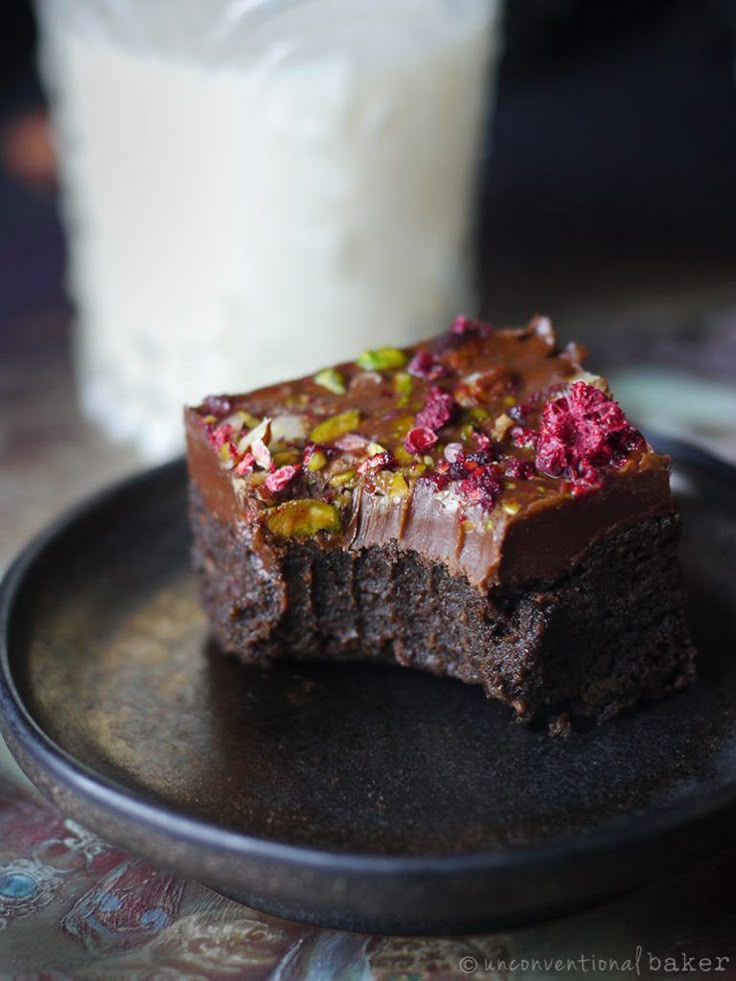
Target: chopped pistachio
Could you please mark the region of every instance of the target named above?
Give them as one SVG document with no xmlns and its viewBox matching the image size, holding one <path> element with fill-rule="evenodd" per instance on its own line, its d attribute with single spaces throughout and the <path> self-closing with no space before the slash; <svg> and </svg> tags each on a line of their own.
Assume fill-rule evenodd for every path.
<svg viewBox="0 0 736 981">
<path fill-rule="evenodd" d="M 310 395 L 306 392 L 298 392 L 288 396 L 285 401 L 285 405 L 290 408 L 305 409 L 309 406 L 310 400 Z"/>
<path fill-rule="evenodd" d="M 516 404 L 516 398 L 512 395 L 508 395 L 504 397 L 504 404 L 509 407 L 510 407 Z"/>
<path fill-rule="evenodd" d="M 344 376 L 334 368 L 328 368 L 318 372 L 314 377 L 315 383 L 335 394 L 345 394 L 346 390 L 346 386 Z"/>
<path fill-rule="evenodd" d="M 407 405 L 413 388 L 413 380 L 411 376 L 408 372 L 400 371 L 395 374 L 393 382 L 393 387 L 397 397 L 397 407 L 402 408 Z"/>
<path fill-rule="evenodd" d="M 413 455 L 408 452 L 402 444 L 399 444 L 395 449 L 393 454 L 399 465 L 406 466 L 411 466 L 414 461 Z"/>
<path fill-rule="evenodd" d="M 423 456 L 423 462 L 429 467 L 433 466 L 434 461 L 433 457 L 430 455 L 427 455 Z"/>
<path fill-rule="evenodd" d="M 517 485 L 515 482 L 510 481 L 506 483 L 506 488 L 511 489 L 516 489 Z"/>
<path fill-rule="evenodd" d="M 317 471 L 323 468 L 327 462 L 327 458 L 324 452 L 320 450 L 315 450 L 311 455 L 307 464 L 307 469 L 311 471 Z"/>
<path fill-rule="evenodd" d="M 235 459 L 231 447 L 229 443 L 224 443 L 220 448 L 218 453 L 220 461 L 220 464 L 223 468 L 228 469 L 232 468 L 235 464 Z"/>
<path fill-rule="evenodd" d="M 461 427 L 459 435 L 462 442 L 467 442 L 471 437 L 474 431 L 474 427 L 471 423 L 467 423 Z"/>
<path fill-rule="evenodd" d="M 361 368 L 365 370 L 375 370 L 380 371 L 395 368 L 402 368 L 407 364 L 408 358 L 406 354 L 398 348 L 386 347 L 364 351 L 357 359 L 356 364 Z"/>
<path fill-rule="evenodd" d="M 355 476 L 357 472 L 353 469 L 350 469 L 334 475 L 330 480 L 331 485 L 337 487 L 342 486 L 350 482 Z"/>
<path fill-rule="evenodd" d="M 360 419 L 359 410 L 351 409 L 323 420 L 314 427 L 309 438 L 316 443 L 329 443 L 355 429 Z"/>
<path fill-rule="evenodd" d="M 306 536 L 313 535 L 322 530 L 333 532 L 340 530 L 341 524 L 339 512 L 334 506 L 322 501 L 307 499 L 299 499 L 286 502 L 271 509 L 265 518 L 265 522 L 270 532 L 278 537 Z"/>
<path fill-rule="evenodd" d="M 427 468 L 424 463 L 414 463 L 410 471 L 411 476 L 420 476 L 425 472 Z"/>
<path fill-rule="evenodd" d="M 462 522 L 462 528 L 464 532 L 469 532 L 475 529 L 475 523 L 471 520 L 467 519 Z"/>
<path fill-rule="evenodd" d="M 469 417 L 475 422 L 482 422 L 489 418 L 489 412 L 481 407 L 473 407 L 468 410 Z"/>
<path fill-rule="evenodd" d="M 235 432 L 239 432 L 245 428 L 251 429 L 259 424 L 259 419 L 255 417 L 243 410 L 237 410 L 221 421 L 221 425 L 230 424 Z"/>
<path fill-rule="evenodd" d="M 392 477 L 389 487 L 389 496 L 392 498 L 405 498 L 409 493 L 409 487 L 404 477 L 401 473 L 395 473 Z"/>
<path fill-rule="evenodd" d="M 273 456 L 273 460 L 277 467 L 280 467 L 286 465 L 293 465 L 299 462 L 300 456 L 299 452 L 295 450 L 285 450 L 275 453 Z"/>
<path fill-rule="evenodd" d="M 485 526 L 485 530 L 488 531 L 492 531 L 494 527 L 494 520 L 491 516 L 486 522 Z"/>
<path fill-rule="evenodd" d="M 402 442 L 408 433 L 415 425 L 415 420 L 414 416 L 404 415 L 393 421 L 391 432 L 392 437 L 398 441 Z"/>
<path fill-rule="evenodd" d="M 510 515 L 514 515 L 518 513 L 520 509 L 519 503 L 514 502 L 504 502 L 502 506 L 505 512 Z"/>
<path fill-rule="evenodd" d="M 261 422 L 254 426 L 242 437 L 238 443 L 238 453 L 242 455 L 257 441 L 261 441 L 266 445 L 270 442 L 271 434 L 271 418 L 265 417 Z"/>
<path fill-rule="evenodd" d="M 367 443 L 366 450 L 368 456 L 372 456 L 386 452 L 386 448 L 377 442 L 372 442 Z"/>
</svg>

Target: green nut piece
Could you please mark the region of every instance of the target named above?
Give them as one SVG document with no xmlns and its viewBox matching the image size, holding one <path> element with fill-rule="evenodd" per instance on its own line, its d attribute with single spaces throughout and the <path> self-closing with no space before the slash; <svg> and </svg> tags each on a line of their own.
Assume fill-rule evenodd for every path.
<svg viewBox="0 0 736 981">
<path fill-rule="evenodd" d="M 311 455 L 307 464 L 307 469 L 310 471 L 317 471 L 322 469 L 327 463 L 327 456 L 320 450 L 315 450 Z"/>
<path fill-rule="evenodd" d="M 288 501 L 271 509 L 265 519 L 266 526 L 273 535 L 283 538 L 311 536 L 322 530 L 333 532 L 341 531 L 341 523 L 339 511 L 333 506 L 325 502 L 309 499 L 298 499 Z"/>
<path fill-rule="evenodd" d="M 490 415 L 488 411 L 480 407 L 473 407 L 468 410 L 468 415 L 471 420 L 476 423 L 482 422 L 488 419 Z"/>
<path fill-rule="evenodd" d="M 413 380 L 410 374 L 404 371 L 400 371 L 395 374 L 393 381 L 393 387 L 397 397 L 397 407 L 402 408 L 407 405 L 413 388 Z"/>
<path fill-rule="evenodd" d="M 348 410 L 344 412 L 325 419 L 314 427 L 310 434 L 310 439 L 317 443 L 329 443 L 354 430 L 360 421 L 360 414 L 358 410 Z"/>
<path fill-rule="evenodd" d="M 333 476 L 330 480 L 330 484 L 335 487 L 340 487 L 350 483 L 354 478 L 357 472 L 353 469 L 349 469 Z"/>
<path fill-rule="evenodd" d="M 392 478 L 389 487 L 389 496 L 392 498 L 396 498 L 400 499 L 409 495 L 409 487 L 404 476 L 400 473 L 395 473 Z"/>
<path fill-rule="evenodd" d="M 314 377 L 315 383 L 335 394 L 345 394 L 346 390 L 345 380 L 342 374 L 333 368 L 327 368 L 317 373 Z"/>
<path fill-rule="evenodd" d="M 414 462 L 414 455 L 407 451 L 403 444 L 399 444 L 395 449 L 393 454 L 397 462 L 402 466 L 412 466 Z"/>
<path fill-rule="evenodd" d="M 374 370 L 379 371 L 397 368 L 402 368 L 407 364 L 408 358 L 404 352 L 397 348 L 385 347 L 377 349 L 364 351 L 357 359 L 356 364 L 361 368 L 368 371 Z"/>
<path fill-rule="evenodd" d="M 284 450 L 273 454 L 273 460 L 276 466 L 279 467 L 287 465 L 294 465 L 298 463 L 300 455 L 297 450 Z"/>
</svg>

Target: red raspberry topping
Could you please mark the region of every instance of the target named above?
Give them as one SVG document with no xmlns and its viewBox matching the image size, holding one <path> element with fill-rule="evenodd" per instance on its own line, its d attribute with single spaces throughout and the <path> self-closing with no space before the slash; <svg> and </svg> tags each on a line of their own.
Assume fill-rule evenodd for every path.
<svg viewBox="0 0 736 981">
<path fill-rule="evenodd" d="M 415 454 L 419 454 L 432 447 L 437 443 L 438 438 L 436 434 L 432 429 L 427 427 L 417 426 L 409 431 L 404 441 L 404 446 L 409 453 Z"/>
<path fill-rule="evenodd" d="M 276 468 L 270 451 L 268 447 L 262 439 L 255 439 L 251 445 L 251 452 L 257 465 L 262 468 L 275 472 Z"/>
<path fill-rule="evenodd" d="M 382 451 L 368 457 L 358 465 L 357 472 L 362 475 L 371 471 L 376 471 L 385 469 L 391 466 L 393 461 L 390 451 Z"/>
<path fill-rule="evenodd" d="M 265 487 L 271 494 L 276 494 L 285 488 L 295 476 L 297 472 L 297 468 L 292 465 L 285 465 L 268 474 L 264 482 Z"/>
<path fill-rule="evenodd" d="M 366 445 L 370 442 L 367 437 L 361 435 L 356 433 L 348 433 L 335 441 L 335 447 L 346 452 L 355 452 L 363 450 Z"/>
<path fill-rule="evenodd" d="M 435 492 L 444 490 L 450 482 L 450 477 L 446 474 L 437 471 L 421 475 L 417 480 L 417 484 L 430 486 Z"/>
<path fill-rule="evenodd" d="M 485 324 L 478 320 L 473 319 L 459 314 L 455 319 L 450 328 L 450 333 L 459 336 L 478 334 L 482 336 L 486 336 L 494 330 L 491 324 Z"/>
<path fill-rule="evenodd" d="M 445 365 L 428 351 L 419 351 L 410 361 L 407 369 L 410 374 L 424 379 L 433 381 L 448 373 Z"/>
<path fill-rule="evenodd" d="M 202 407 L 205 413 L 222 417 L 229 413 L 232 409 L 232 403 L 226 396 L 208 396 L 203 400 Z"/>
<path fill-rule="evenodd" d="M 511 430 L 511 435 L 513 443 L 517 446 L 523 448 L 536 447 L 539 439 L 539 433 L 531 428 L 522 426 L 517 426 Z"/>
<path fill-rule="evenodd" d="M 495 472 L 491 466 L 483 466 L 471 472 L 469 476 L 459 482 L 458 489 L 462 496 L 471 502 L 480 504 L 484 511 L 492 510 L 502 489 L 502 485 Z"/>
<path fill-rule="evenodd" d="M 226 443 L 231 442 L 233 428 L 229 423 L 215 428 L 210 428 L 208 432 L 208 438 L 218 452 Z"/>
<path fill-rule="evenodd" d="M 621 465 L 631 451 L 642 447 L 646 444 L 640 432 L 630 425 L 618 403 L 596 388 L 583 382 L 577 382 L 572 385 L 568 394 L 548 401 L 543 410 L 539 433 L 536 443 L 536 465 L 538 470 L 551 476 L 562 476 L 571 481 L 578 492 L 599 487 L 602 482 L 602 468 Z"/>
<path fill-rule="evenodd" d="M 535 473 L 535 467 L 533 463 L 529 461 L 512 458 L 506 461 L 504 471 L 505 476 L 514 479 L 531 479 Z"/>
<path fill-rule="evenodd" d="M 417 427 L 430 429 L 436 432 L 441 428 L 451 419 L 454 407 L 454 401 L 452 395 L 435 386 L 429 390 L 426 397 L 424 407 L 417 413 L 415 422 Z"/>
<path fill-rule="evenodd" d="M 333 447 L 322 444 L 317 444 L 312 441 L 309 441 L 305 444 L 302 456 L 302 466 L 307 467 L 315 452 L 320 451 L 328 458 L 332 457 L 334 451 Z"/>
<path fill-rule="evenodd" d="M 243 477 L 242 476 L 253 471 L 255 463 L 255 459 L 252 453 L 248 452 L 247 451 L 235 468 L 237 476 Z"/>
</svg>

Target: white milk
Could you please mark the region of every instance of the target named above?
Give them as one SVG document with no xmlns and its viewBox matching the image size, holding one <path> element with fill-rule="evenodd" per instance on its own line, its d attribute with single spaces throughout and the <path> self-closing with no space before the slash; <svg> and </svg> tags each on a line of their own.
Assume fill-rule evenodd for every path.
<svg viewBox="0 0 736 981">
<path fill-rule="evenodd" d="M 254 4 L 188 4 L 197 17 L 166 22 L 172 3 L 149 0 L 112 5 L 95 0 L 45 0 L 41 7 L 45 36 L 43 60 L 58 127 L 70 255 L 70 283 L 78 314 L 76 341 L 82 405 L 114 436 L 134 439 L 150 459 L 172 455 L 181 443 L 181 405 L 214 392 L 241 391 L 353 356 L 365 347 L 409 342 L 443 329 L 455 313 L 472 307 L 467 262 L 474 203 L 474 185 L 489 97 L 488 83 L 496 33 L 497 0 L 311 0 Z"/>
</svg>

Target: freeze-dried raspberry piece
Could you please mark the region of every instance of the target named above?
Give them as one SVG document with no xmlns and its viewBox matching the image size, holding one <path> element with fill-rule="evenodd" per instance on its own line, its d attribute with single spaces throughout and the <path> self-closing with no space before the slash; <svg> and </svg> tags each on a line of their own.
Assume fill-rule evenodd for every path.
<svg viewBox="0 0 736 981">
<path fill-rule="evenodd" d="M 209 396 L 204 399 L 201 407 L 203 412 L 212 414 L 220 417 L 224 416 L 232 410 L 232 404 L 230 399 L 225 396 Z"/>
<path fill-rule="evenodd" d="M 271 453 L 265 442 L 260 438 L 253 441 L 250 448 L 252 454 L 257 465 L 263 469 L 275 471 L 275 467 Z"/>
<path fill-rule="evenodd" d="M 209 442 L 219 451 L 226 443 L 232 442 L 233 428 L 230 424 L 226 424 L 212 428 L 209 428 L 208 433 Z"/>
<path fill-rule="evenodd" d="M 356 433 L 348 433 L 336 440 L 334 444 L 336 448 L 346 452 L 354 452 L 363 450 L 370 442 L 368 438 Z"/>
<path fill-rule="evenodd" d="M 465 336 L 474 334 L 478 334 L 485 337 L 493 331 L 493 326 L 463 315 L 458 315 L 453 322 L 450 328 L 450 333 L 457 336 Z"/>
<path fill-rule="evenodd" d="M 505 476 L 514 479 L 529 479 L 535 475 L 535 467 L 533 462 L 514 458 L 510 458 L 505 462 L 504 471 Z"/>
<path fill-rule="evenodd" d="M 445 489 L 451 481 L 447 474 L 435 471 L 420 476 L 417 480 L 417 485 L 427 485 L 431 487 L 433 491 L 440 491 Z"/>
<path fill-rule="evenodd" d="M 291 481 L 297 473 L 297 468 L 292 465 L 286 465 L 280 467 L 269 474 L 264 481 L 265 488 L 274 495 L 284 489 Z"/>
<path fill-rule="evenodd" d="M 492 510 L 502 489 L 502 485 L 493 469 L 489 466 L 480 467 L 458 483 L 458 491 L 468 502 L 479 503 L 484 510 L 488 511 Z"/>
<path fill-rule="evenodd" d="M 417 377 L 433 381 L 448 373 L 446 366 L 437 358 L 427 351 L 419 351 L 411 360 L 408 365 L 407 369 L 409 373 Z"/>
<path fill-rule="evenodd" d="M 255 459 L 252 453 L 246 452 L 235 468 L 236 475 L 241 477 L 252 472 L 254 468 Z"/>
<path fill-rule="evenodd" d="M 514 445 L 524 448 L 536 447 L 539 440 L 539 433 L 531 428 L 522 426 L 517 426 L 511 430 L 511 435 Z"/>
<path fill-rule="evenodd" d="M 436 433 L 440 429 L 452 418 L 454 403 L 452 395 L 435 386 L 427 394 L 424 406 L 417 414 L 415 422 L 417 427 L 430 429 Z"/>
<path fill-rule="evenodd" d="M 594 489 L 602 482 L 602 469 L 609 466 L 620 466 L 632 450 L 639 449 L 645 445 L 644 436 L 629 423 L 619 405 L 602 391 L 582 381 L 573 384 L 567 394 L 548 401 L 543 410 L 536 446 L 536 468 L 551 476 L 563 476 L 579 487 Z"/>
<path fill-rule="evenodd" d="M 437 442 L 438 438 L 435 432 L 431 428 L 418 426 L 410 430 L 404 441 L 404 446 L 409 453 L 418 454 L 433 447 Z"/>
<path fill-rule="evenodd" d="M 385 450 L 371 455 L 361 462 L 357 468 L 357 472 L 362 475 L 369 472 L 382 470 L 391 466 L 393 462 L 392 454 Z"/>
</svg>

